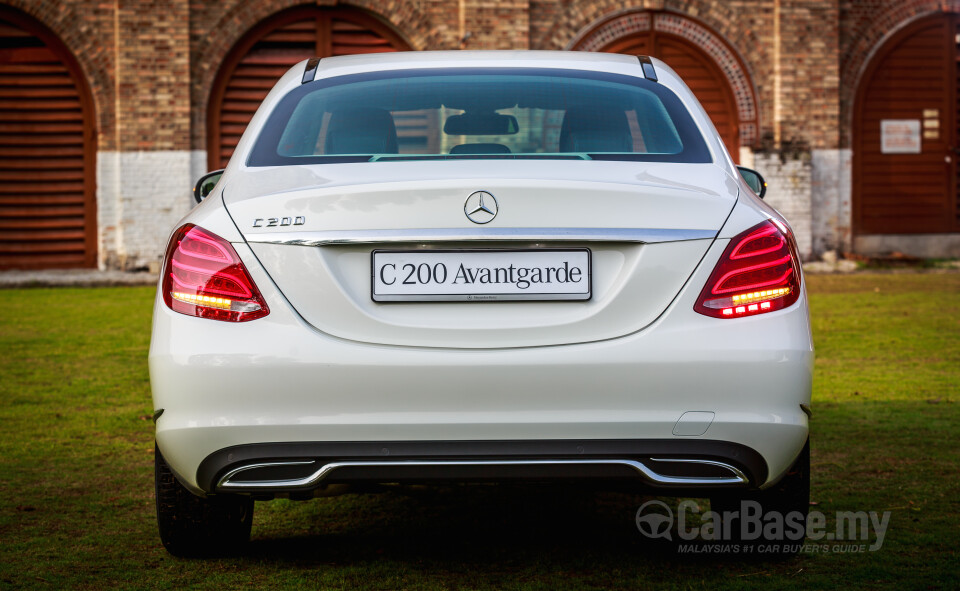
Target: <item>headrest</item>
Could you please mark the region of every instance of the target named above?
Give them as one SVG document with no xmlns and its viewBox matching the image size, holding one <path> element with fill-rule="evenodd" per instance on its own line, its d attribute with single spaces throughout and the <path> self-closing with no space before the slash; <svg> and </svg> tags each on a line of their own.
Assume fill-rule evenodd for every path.
<svg viewBox="0 0 960 591">
<path fill-rule="evenodd" d="M 575 107 L 567 110 L 562 124 L 559 143 L 559 152 L 633 152 L 633 141 L 626 115 L 622 110 L 605 110 L 598 108 Z"/>
<path fill-rule="evenodd" d="M 392 117 L 388 111 L 375 108 L 356 108 L 333 112 L 326 131 L 325 154 L 398 154 L 398 144 L 396 128 Z"/>
</svg>

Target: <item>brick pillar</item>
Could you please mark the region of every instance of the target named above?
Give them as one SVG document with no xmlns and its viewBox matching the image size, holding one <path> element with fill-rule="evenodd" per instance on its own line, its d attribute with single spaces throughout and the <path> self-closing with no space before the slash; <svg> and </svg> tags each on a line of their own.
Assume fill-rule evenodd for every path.
<svg viewBox="0 0 960 591">
<path fill-rule="evenodd" d="M 835 149 L 839 147 L 839 11 L 838 0 L 780 0 L 780 95 L 777 99 L 781 106 L 781 142 L 795 144 L 805 144 L 812 149 Z"/>
<path fill-rule="evenodd" d="M 530 17 L 529 0 L 459 0 L 459 7 L 462 26 L 466 40 L 461 44 L 463 49 L 530 49 Z"/>
<path fill-rule="evenodd" d="M 116 121 L 114 151 L 100 152 L 98 159 L 98 182 L 101 201 L 110 204 L 108 215 L 113 218 L 102 222 L 117 228 L 115 239 L 103 245 L 102 264 L 109 267 L 129 269 L 158 267 L 169 229 L 191 206 L 190 188 L 192 184 L 190 132 L 189 0 L 116 0 L 114 5 L 117 36 L 114 45 L 116 69 Z"/>
<path fill-rule="evenodd" d="M 839 37 L 840 12 L 838 0 L 773 0 L 779 4 L 779 34 L 777 39 L 779 60 L 777 94 L 779 120 L 773 123 L 779 130 L 777 145 L 781 166 L 769 161 L 771 175 L 779 184 L 780 195 L 771 198 L 794 225 L 804 257 L 815 257 L 827 250 L 844 250 L 849 238 L 850 217 L 849 150 L 840 150 L 840 122 Z"/>
</svg>

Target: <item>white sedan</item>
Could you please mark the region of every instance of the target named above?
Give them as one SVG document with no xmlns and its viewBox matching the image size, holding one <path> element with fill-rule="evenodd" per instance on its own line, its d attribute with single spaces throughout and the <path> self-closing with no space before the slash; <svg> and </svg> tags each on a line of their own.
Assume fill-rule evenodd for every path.
<svg viewBox="0 0 960 591">
<path fill-rule="evenodd" d="M 249 538 L 254 500 L 315 497 L 337 483 L 570 481 L 713 498 L 715 508 L 734 508 L 741 498 L 761 501 L 764 511 L 806 515 L 809 484 L 808 423 L 813 355 L 805 290 L 793 234 L 786 221 L 755 194 L 765 191 L 760 175 L 736 167 L 699 102 L 667 64 L 645 57 L 567 52 L 428 52 L 328 58 L 300 63 L 281 78 L 253 118 L 225 170 L 200 179 L 197 206 L 172 231 L 157 297 L 149 362 L 155 412 L 157 506 L 161 540 L 176 555 L 202 555 L 234 550 Z"/>
</svg>

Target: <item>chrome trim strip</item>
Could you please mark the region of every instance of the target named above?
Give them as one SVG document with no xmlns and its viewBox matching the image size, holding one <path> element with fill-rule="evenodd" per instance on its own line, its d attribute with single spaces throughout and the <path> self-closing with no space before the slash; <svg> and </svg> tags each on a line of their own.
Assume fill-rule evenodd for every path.
<svg viewBox="0 0 960 591">
<path fill-rule="evenodd" d="M 240 482 L 230 482 L 230 478 L 242 472 L 253 468 L 288 465 L 304 465 L 316 463 L 312 461 L 277 462 L 254 464 L 237 468 L 224 475 L 217 484 L 217 489 L 236 490 L 252 490 L 268 488 L 279 488 L 298 489 L 314 486 L 337 469 L 347 467 L 399 467 L 474 466 L 523 466 L 546 465 L 619 465 L 631 467 L 647 481 L 657 484 L 686 485 L 732 485 L 749 483 L 749 479 L 737 468 L 720 462 L 690 459 L 650 459 L 656 461 L 697 463 L 717 466 L 729 469 L 734 476 L 728 477 L 676 477 L 659 474 L 639 461 L 622 459 L 570 460 L 493 460 L 471 461 L 418 460 L 404 461 L 344 461 L 325 464 L 309 476 L 303 478 L 272 481 Z"/>
<path fill-rule="evenodd" d="M 246 233 L 246 242 L 273 244 L 308 246 L 318 246 L 346 244 L 419 243 L 469 241 L 518 241 L 531 242 L 552 241 L 660 243 L 714 238 L 718 232 L 714 230 L 691 229 L 620 228 L 494 228 L 476 228 L 396 229 L 366 230 L 296 231 L 288 232 Z"/>
</svg>

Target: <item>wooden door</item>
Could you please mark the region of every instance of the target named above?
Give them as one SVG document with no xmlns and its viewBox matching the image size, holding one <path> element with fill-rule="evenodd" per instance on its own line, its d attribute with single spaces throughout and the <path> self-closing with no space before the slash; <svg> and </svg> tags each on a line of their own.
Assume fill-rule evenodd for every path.
<svg viewBox="0 0 960 591">
<path fill-rule="evenodd" d="M 20 13 L 0 7 L 0 269 L 22 269 L 92 267 L 96 265 L 95 134 L 91 101 L 78 65 L 63 45 L 46 29 Z"/>
<path fill-rule="evenodd" d="M 722 71 L 709 55 L 685 39 L 663 32 L 652 30 L 619 39 L 604 47 L 601 51 L 634 55 L 647 55 L 661 59 L 677 72 L 701 103 L 717 129 L 734 161 L 739 161 L 739 121 L 734 94 Z"/>
<path fill-rule="evenodd" d="M 895 35 L 879 50 L 866 69 L 858 90 L 854 112 L 854 231 L 858 234 L 910 234 L 954 232 L 960 230 L 957 202 L 958 121 L 958 23 L 955 15 L 940 14 L 913 23 Z"/>
<path fill-rule="evenodd" d="M 388 27 L 373 17 L 356 9 L 332 9 L 308 7 L 283 12 L 258 25 L 235 46 L 220 70 L 211 98 L 208 114 L 208 165 L 211 170 L 225 167 L 247 125 L 263 99 L 281 76 L 293 65 L 307 58 L 400 51 L 409 49 L 408 45 Z M 408 131 L 398 124 L 401 143 Z"/>
</svg>

